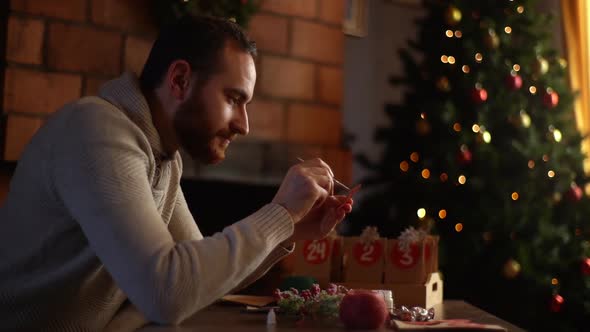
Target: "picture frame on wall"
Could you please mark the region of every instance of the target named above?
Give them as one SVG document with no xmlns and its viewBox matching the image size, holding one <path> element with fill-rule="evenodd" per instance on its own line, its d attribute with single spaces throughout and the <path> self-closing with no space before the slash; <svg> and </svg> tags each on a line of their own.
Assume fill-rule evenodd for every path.
<svg viewBox="0 0 590 332">
<path fill-rule="evenodd" d="M 367 35 L 368 31 L 368 14 L 369 10 L 368 6 L 370 0 L 345 0 L 345 5 L 343 25 L 343 32 L 348 35 L 358 37 L 363 37 Z"/>
</svg>

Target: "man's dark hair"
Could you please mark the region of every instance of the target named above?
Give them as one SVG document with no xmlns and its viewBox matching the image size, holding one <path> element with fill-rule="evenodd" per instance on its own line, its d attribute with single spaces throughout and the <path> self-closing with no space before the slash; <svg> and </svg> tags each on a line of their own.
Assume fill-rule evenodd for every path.
<svg viewBox="0 0 590 332">
<path fill-rule="evenodd" d="M 170 65 L 173 61 L 181 59 L 188 62 L 194 72 L 198 73 L 200 83 L 207 81 L 209 77 L 220 69 L 221 52 L 228 41 L 233 42 L 240 48 L 255 58 L 257 53 L 255 42 L 250 40 L 244 30 L 237 24 L 226 19 L 204 16 L 186 16 L 163 28 L 160 32 L 151 50 L 140 77 L 140 87 L 146 91 L 152 91 L 160 85 Z"/>
</svg>

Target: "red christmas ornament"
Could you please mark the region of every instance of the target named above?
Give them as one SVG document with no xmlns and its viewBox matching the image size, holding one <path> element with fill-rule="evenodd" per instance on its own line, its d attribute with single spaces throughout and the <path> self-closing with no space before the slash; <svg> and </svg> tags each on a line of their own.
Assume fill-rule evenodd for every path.
<svg viewBox="0 0 590 332">
<path fill-rule="evenodd" d="M 582 260 L 581 267 L 582 273 L 587 276 L 590 276 L 590 258 L 586 258 Z"/>
<path fill-rule="evenodd" d="M 554 91 L 547 91 L 543 96 L 543 103 L 546 107 L 551 108 L 553 108 L 557 106 L 559 102 L 559 95 Z"/>
<path fill-rule="evenodd" d="M 389 314 L 386 304 L 382 295 L 368 290 L 351 290 L 343 297 L 340 304 L 339 315 L 341 321 L 347 328 L 356 329 L 377 329 L 383 326 Z"/>
<path fill-rule="evenodd" d="M 464 145 L 462 145 L 460 150 L 457 156 L 457 160 L 459 164 L 465 165 L 470 164 L 472 160 L 472 154 L 468 147 Z"/>
<path fill-rule="evenodd" d="M 551 301 L 550 308 L 551 311 L 554 312 L 560 312 L 564 303 L 564 298 L 558 294 L 554 295 Z"/>
<path fill-rule="evenodd" d="M 521 88 L 523 83 L 522 78 L 521 76 L 517 75 L 509 75 L 508 77 L 507 75 L 506 81 L 507 87 L 511 90 L 517 90 Z"/>
<path fill-rule="evenodd" d="M 577 202 L 581 200 L 583 196 L 583 191 L 577 184 L 573 183 L 572 183 L 570 188 L 566 194 L 567 198 L 572 202 Z"/>
<path fill-rule="evenodd" d="M 486 101 L 488 97 L 487 91 L 483 88 L 474 88 L 471 93 L 472 100 L 477 104 L 480 104 Z"/>
</svg>

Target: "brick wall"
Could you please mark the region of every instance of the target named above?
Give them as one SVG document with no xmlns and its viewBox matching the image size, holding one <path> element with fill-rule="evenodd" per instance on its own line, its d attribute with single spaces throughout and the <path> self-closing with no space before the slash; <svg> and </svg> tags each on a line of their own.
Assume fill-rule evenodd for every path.
<svg viewBox="0 0 590 332">
<path fill-rule="evenodd" d="M 231 145 L 227 161 L 218 167 L 199 167 L 186 161 L 186 175 L 199 177 L 275 183 L 281 178 L 288 166 L 296 162 L 296 155 L 303 158 L 322 157 L 329 161 L 338 177 L 346 182 L 350 180 L 351 155 L 342 148 L 341 112 L 342 90 L 343 36 L 340 25 L 344 0 L 264 0 L 261 12 L 251 22 L 250 33 L 258 43 L 260 55 L 257 61 L 259 76 L 254 101 L 249 108 L 251 131 L 249 136 Z M 3 160 L 17 160 L 26 144 L 48 115 L 65 103 L 85 95 L 94 94 L 102 83 L 126 70 L 140 72 L 156 32 L 150 21 L 144 0 L 10 0 L 5 68 L 2 118 L 5 125 L 3 155 Z"/>
</svg>

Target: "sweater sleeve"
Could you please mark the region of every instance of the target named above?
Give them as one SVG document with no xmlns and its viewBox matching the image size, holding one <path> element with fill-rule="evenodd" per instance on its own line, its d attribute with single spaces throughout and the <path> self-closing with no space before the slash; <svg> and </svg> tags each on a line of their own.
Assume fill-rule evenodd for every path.
<svg viewBox="0 0 590 332">
<path fill-rule="evenodd" d="M 189 209 L 181 189 L 179 188 L 174 211 L 169 225 L 169 229 L 175 241 L 180 241 L 184 239 L 201 239 L 203 238 Z M 261 277 L 275 264 L 285 256 L 293 252 L 294 248 L 294 244 L 287 246 L 279 244 L 252 273 L 243 280 L 231 292 L 237 291 L 249 285 Z"/>
<path fill-rule="evenodd" d="M 91 247 L 120 288 L 148 319 L 160 323 L 178 323 L 228 292 L 256 270 L 272 251 L 293 233 L 293 222 L 288 212 L 278 205 L 270 204 L 211 237 L 175 242 L 159 214 L 154 202 L 148 177 L 151 161 L 149 144 L 139 129 L 118 111 L 97 107 L 82 108 L 73 112 L 54 148 L 51 159 L 51 178 L 57 195 L 71 215 L 79 224 Z"/>
</svg>

